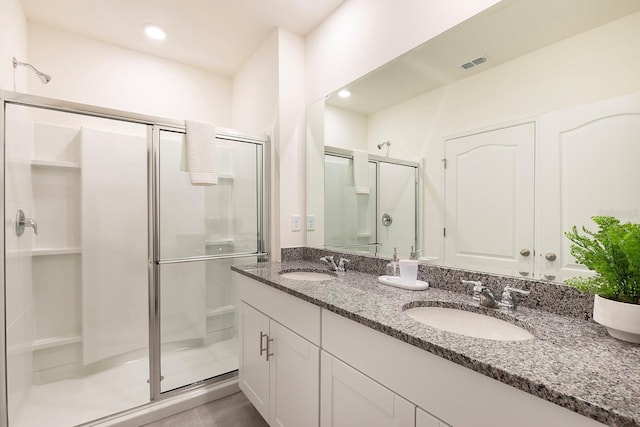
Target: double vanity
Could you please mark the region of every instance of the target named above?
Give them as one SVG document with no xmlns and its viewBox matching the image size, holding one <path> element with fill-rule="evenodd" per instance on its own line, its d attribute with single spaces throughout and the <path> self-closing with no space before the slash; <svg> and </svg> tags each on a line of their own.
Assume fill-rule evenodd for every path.
<svg viewBox="0 0 640 427">
<path fill-rule="evenodd" d="M 640 347 L 610 338 L 602 327 L 590 321 L 521 305 L 514 310 L 479 307 L 472 297 L 472 289 L 459 293 L 447 289 L 465 289 L 430 280 L 431 287 L 423 292 L 400 289 L 378 283 L 377 275 L 354 271 L 335 273 L 321 263 L 299 260 L 232 267 L 240 296 L 240 387 L 271 426 L 393 426 L 397 427 L 492 426 L 640 426 Z M 374 268 L 361 270 L 376 273 Z M 531 286 L 534 300 L 536 288 Z"/>
</svg>

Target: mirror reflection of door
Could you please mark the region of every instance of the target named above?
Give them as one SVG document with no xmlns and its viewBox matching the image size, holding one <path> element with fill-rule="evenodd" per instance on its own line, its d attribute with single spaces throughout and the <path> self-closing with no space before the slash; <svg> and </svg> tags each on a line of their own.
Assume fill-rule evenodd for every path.
<svg viewBox="0 0 640 427">
<path fill-rule="evenodd" d="M 640 168 L 636 165 L 640 155 L 640 94 L 632 94 L 545 114 L 538 119 L 537 162 L 536 174 L 538 209 L 537 224 L 541 224 L 537 232 L 536 278 L 559 281 L 578 275 L 589 274 L 583 266 L 577 264 L 569 252 L 570 243 L 563 234 L 574 226 L 595 230 L 596 226 L 590 218 L 596 215 L 615 216 L 623 222 L 640 222 L 640 193 L 637 188 L 640 181 Z"/>
<path fill-rule="evenodd" d="M 330 247 L 345 248 L 352 251 L 375 254 L 375 243 L 377 242 L 376 227 L 377 182 L 376 173 L 376 164 L 369 161 L 369 174 L 370 190 L 369 194 L 357 194 L 353 176 L 353 159 L 340 156 L 325 154 L 325 245 Z"/>
<path fill-rule="evenodd" d="M 412 246 L 417 248 L 416 239 L 417 234 L 416 227 L 417 220 L 416 213 L 416 196 L 417 192 L 416 167 L 380 162 L 379 167 L 380 180 L 378 225 L 379 233 L 379 253 L 384 256 L 392 256 L 394 248 L 398 248 L 398 253 L 402 256 L 407 256 Z M 387 226 L 382 218 L 385 213 L 390 217 L 391 221 Z"/>
<path fill-rule="evenodd" d="M 531 122 L 471 134 L 445 140 L 445 198 L 444 245 L 445 265 L 474 270 L 480 270 L 527 277 L 533 273 L 533 258 L 534 167 L 535 125 Z"/>
</svg>

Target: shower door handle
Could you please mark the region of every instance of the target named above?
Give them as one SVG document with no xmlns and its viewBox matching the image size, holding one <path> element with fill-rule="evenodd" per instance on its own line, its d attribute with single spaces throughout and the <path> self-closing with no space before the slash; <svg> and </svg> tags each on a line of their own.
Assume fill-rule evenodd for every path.
<svg viewBox="0 0 640 427">
<path fill-rule="evenodd" d="M 26 218 L 23 210 L 19 209 L 16 214 L 15 223 L 15 229 L 17 236 L 22 236 L 24 233 L 26 227 L 33 228 L 35 236 L 38 234 L 38 227 L 37 223 L 34 219 L 30 218 Z"/>
</svg>

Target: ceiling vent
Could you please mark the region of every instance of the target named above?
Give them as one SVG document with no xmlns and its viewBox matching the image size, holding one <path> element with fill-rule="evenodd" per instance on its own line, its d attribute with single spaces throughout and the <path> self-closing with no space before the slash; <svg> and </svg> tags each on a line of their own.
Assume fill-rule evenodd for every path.
<svg viewBox="0 0 640 427">
<path fill-rule="evenodd" d="M 486 62 L 488 58 L 484 57 L 479 57 L 477 58 L 472 60 L 461 65 L 461 68 L 467 70 L 471 68 L 482 64 Z"/>
</svg>

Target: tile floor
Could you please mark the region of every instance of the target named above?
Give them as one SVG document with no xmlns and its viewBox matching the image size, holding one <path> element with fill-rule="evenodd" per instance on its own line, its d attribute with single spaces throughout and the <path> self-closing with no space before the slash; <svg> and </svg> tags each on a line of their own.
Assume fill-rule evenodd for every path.
<svg viewBox="0 0 640 427">
<path fill-rule="evenodd" d="M 240 392 L 227 397 L 163 419 L 142 427 L 267 427 L 268 425 L 248 400 L 242 392 Z"/>
</svg>

